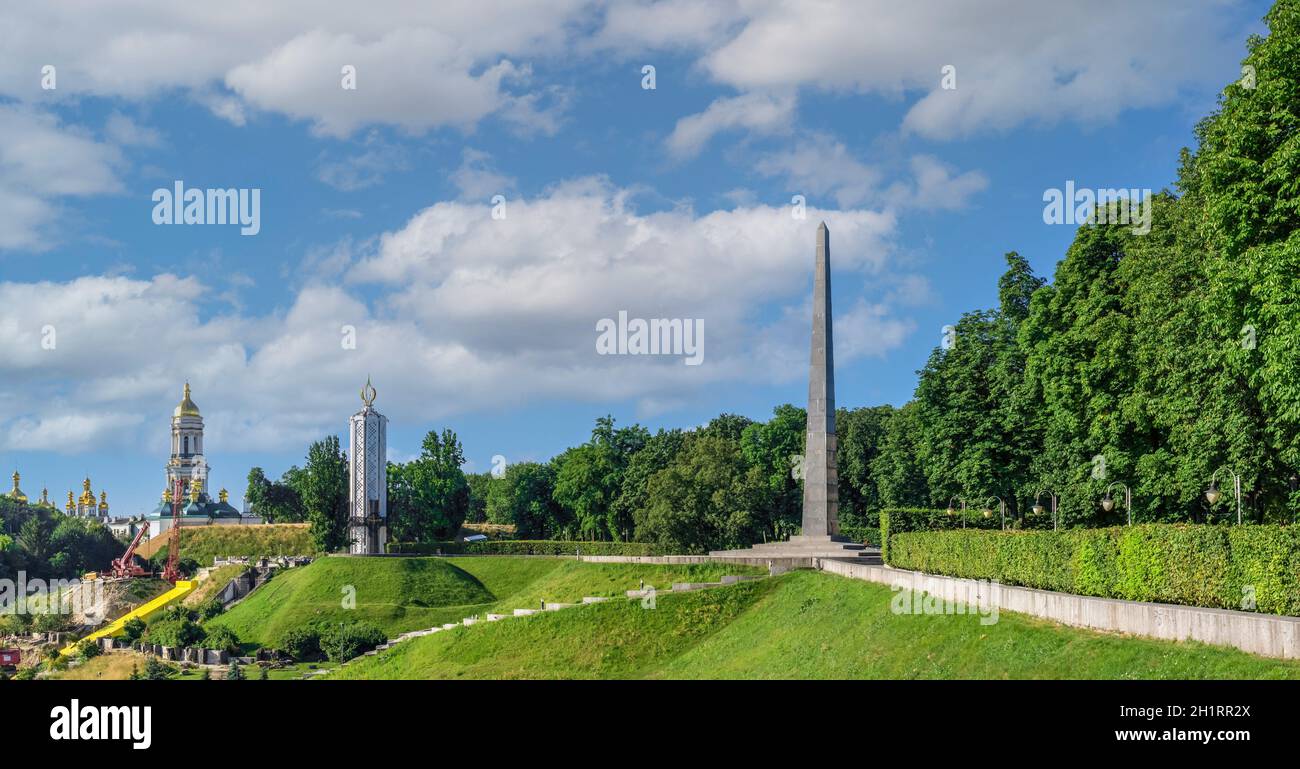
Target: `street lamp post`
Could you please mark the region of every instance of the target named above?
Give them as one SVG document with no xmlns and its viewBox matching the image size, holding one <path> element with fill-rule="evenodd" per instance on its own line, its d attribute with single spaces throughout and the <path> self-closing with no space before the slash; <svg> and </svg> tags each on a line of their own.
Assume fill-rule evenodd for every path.
<svg viewBox="0 0 1300 769">
<path fill-rule="evenodd" d="M 953 506 L 953 501 L 960 501 L 961 507 L 962 529 L 966 528 L 966 514 L 967 504 L 965 500 L 954 496 L 948 501 L 947 515 L 952 516 L 957 512 Z"/>
<path fill-rule="evenodd" d="M 999 505 L 999 511 L 1001 519 L 1001 524 L 1003 531 L 1006 528 L 1005 503 L 1000 497 L 994 495 L 985 500 L 986 507 L 983 512 L 985 517 L 991 517 L 991 508 L 987 507 L 989 501 L 993 500 L 997 500 Z"/>
<path fill-rule="evenodd" d="M 1049 495 L 1051 506 L 1051 511 L 1053 522 L 1053 531 L 1057 530 L 1059 526 L 1058 515 L 1058 497 L 1056 493 L 1045 489 L 1039 491 L 1035 498 L 1035 503 L 1032 508 L 1035 515 L 1042 515 L 1045 509 L 1041 504 L 1041 498 L 1045 493 Z"/>
<path fill-rule="evenodd" d="M 1238 473 L 1224 466 L 1220 470 L 1227 469 L 1229 474 L 1234 478 L 1234 492 L 1236 501 L 1237 515 L 1237 524 L 1241 525 L 1242 521 L 1241 504 L 1242 495 L 1241 488 L 1241 479 Z M 1219 471 L 1217 469 L 1212 476 L 1210 487 L 1205 493 L 1205 497 L 1211 506 L 1215 505 L 1221 497 L 1221 493 L 1217 487 L 1217 475 Z"/>
<path fill-rule="evenodd" d="M 1107 486 L 1101 505 L 1106 512 L 1112 512 L 1115 503 L 1111 496 L 1111 489 L 1118 485 L 1124 489 L 1124 503 L 1126 511 L 1127 521 L 1127 525 L 1132 525 L 1131 494 L 1130 490 L 1125 483 L 1116 481 Z"/>
</svg>

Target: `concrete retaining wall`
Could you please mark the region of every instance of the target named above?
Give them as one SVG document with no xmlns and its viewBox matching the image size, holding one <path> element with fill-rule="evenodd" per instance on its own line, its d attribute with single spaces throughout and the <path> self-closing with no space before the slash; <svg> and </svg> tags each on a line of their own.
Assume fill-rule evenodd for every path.
<svg viewBox="0 0 1300 769">
<path fill-rule="evenodd" d="M 1263 656 L 1292 659 L 1300 658 L 1300 618 L 1228 610 L 1090 597 L 980 581 L 939 576 L 876 565 L 866 565 L 837 560 L 822 560 L 819 567 L 824 571 L 852 578 L 928 593 L 948 601 L 977 602 L 981 605 L 1047 619 L 1071 626 L 1131 634 L 1166 640 L 1193 640 L 1214 645 L 1232 647 Z"/>
<path fill-rule="evenodd" d="M 704 564 L 740 564 L 771 569 L 775 567 L 782 571 L 795 568 L 813 568 L 817 559 L 810 557 L 734 557 L 703 555 L 695 556 L 606 556 L 579 556 L 578 561 L 595 563 L 629 563 L 675 565 Z"/>
</svg>

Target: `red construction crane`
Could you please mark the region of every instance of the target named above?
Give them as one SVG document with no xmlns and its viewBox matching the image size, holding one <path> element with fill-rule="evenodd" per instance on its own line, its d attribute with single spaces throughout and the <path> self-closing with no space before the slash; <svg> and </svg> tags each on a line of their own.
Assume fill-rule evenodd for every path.
<svg viewBox="0 0 1300 769">
<path fill-rule="evenodd" d="M 182 480 L 178 476 L 175 480 L 173 492 L 172 525 L 168 533 L 168 556 L 166 565 L 162 574 L 162 578 L 174 584 L 182 578 L 178 568 L 184 485 Z"/>
<path fill-rule="evenodd" d="M 143 526 L 137 532 L 123 555 L 111 562 L 110 570 L 113 577 L 122 578 L 148 576 L 150 572 L 134 563 L 134 553 L 149 527 Z"/>
</svg>

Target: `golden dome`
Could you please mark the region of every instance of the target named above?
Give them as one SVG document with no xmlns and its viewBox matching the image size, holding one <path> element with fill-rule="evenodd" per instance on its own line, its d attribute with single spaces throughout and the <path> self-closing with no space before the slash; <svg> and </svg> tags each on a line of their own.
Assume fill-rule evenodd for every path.
<svg viewBox="0 0 1300 769">
<path fill-rule="evenodd" d="M 75 508 L 74 495 L 72 491 L 68 491 L 67 497 L 66 512 L 70 514 L 74 512 Z"/>
<path fill-rule="evenodd" d="M 191 400 L 191 391 L 189 383 L 185 383 L 183 393 L 183 398 L 174 411 L 174 417 L 190 416 L 197 417 L 201 416 L 198 406 Z"/>
<path fill-rule="evenodd" d="M 102 512 L 106 512 L 109 508 L 106 498 L 106 492 L 101 491 L 99 509 Z"/>
<path fill-rule="evenodd" d="M 16 501 L 25 503 L 29 500 L 24 493 L 19 489 L 20 474 L 15 470 L 12 476 L 13 486 L 9 496 Z"/>
<path fill-rule="evenodd" d="M 83 480 L 83 492 L 78 500 L 79 505 L 94 507 L 96 502 L 93 492 L 91 490 L 91 482 L 88 477 Z"/>
</svg>

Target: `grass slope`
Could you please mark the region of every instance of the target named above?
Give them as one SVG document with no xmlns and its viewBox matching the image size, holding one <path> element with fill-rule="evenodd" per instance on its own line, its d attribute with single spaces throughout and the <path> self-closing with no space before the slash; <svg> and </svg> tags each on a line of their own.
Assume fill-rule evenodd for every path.
<svg viewBox="0 0 1300 769">
<path fill-rule="evenodd" d="M 726 573 L 755 573 L 753 568 L 713 565 L 670 566 L 629 564 L 590 564 L 561 559 L 506 557 L 412 558 L 322 558 L 305 567 L 286 571 L 207 624 L 230 626 L 242 641 L 274 646 L 288 629 L 315 622 L 338 622 L 357 619 L 373 622 L 393 637 L 405 631 L 436 626 L 476 614 L 536 607 L 541 601 L 576 602 L 585 596 L 618 595 L 638 586 L 643 578 L 647 584 L 665 588 L 673 581 L 715 581 Z M 355 587 L 356 608 L 343 609 L 344 587 Z"/>
<path fill-rule="evenodd" d="M 311 555 L 317 553 L 306 524 L 268 524 L 241 526 L 194 526 L 181 528 L 181 558 L 194 558 L 200 565 L 210 566 L 216 556 L 246 556 Z M 144 543 L 137 551 L 142 557 L 158 561 L 165 561 L 167 552 L 167 536 L 163 535 Z"/>
<path fill-rule="evenodd" d="M 892 591 L 888 587 L 803 570 L 765 581 L 680 595 L 660 596 L 655 610 L 643 610 L 638 601 L 618 601 L 458 629 L 407 641 L 378 655 L 354 661 L 329 677 L 342 679 L 507 678 L 906 678 L 910 679 L 1109 678 L 1300 678 L 1300 663 L 1267 659 L 1228 649 L 1117 636 L 1066 627 L 1004 612 L 995 625 L 981 625 L 978 615 L 904 615 L 891 612 Z"/>
</svg>

